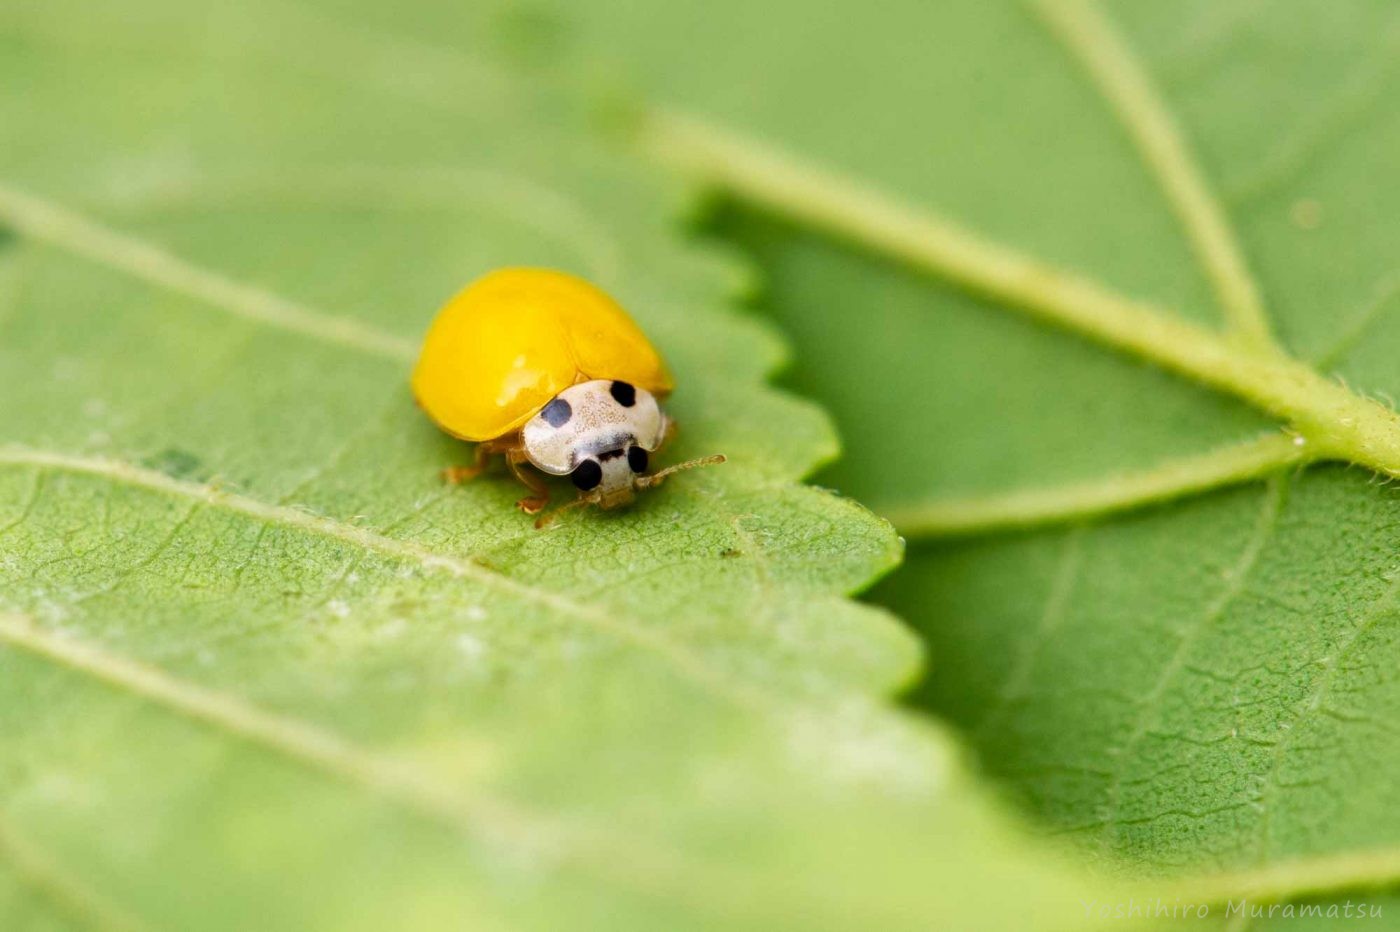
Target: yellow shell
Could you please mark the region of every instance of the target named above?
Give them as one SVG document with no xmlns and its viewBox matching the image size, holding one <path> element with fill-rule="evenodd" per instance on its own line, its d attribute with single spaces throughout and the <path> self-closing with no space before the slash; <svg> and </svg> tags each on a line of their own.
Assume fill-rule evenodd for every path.
<svg viewBox="0 0 1400 932">
<path fill-rule="evenodd" d="M 565 387 L 591 379 L 621 379 L 663 397 L 673 389 L 673 381 L 658 353 L 623 309 L 604 292 L 578 277 L 554 270 L 531 268 L 503 268 L 479 278 L 453 297 L 439 312 L 428 331 L 412 379 L 413 394 L 432 419 L 446 431 L 464 440 L 481 441 L 501 437 L 519 428 Z"/>
</svg>

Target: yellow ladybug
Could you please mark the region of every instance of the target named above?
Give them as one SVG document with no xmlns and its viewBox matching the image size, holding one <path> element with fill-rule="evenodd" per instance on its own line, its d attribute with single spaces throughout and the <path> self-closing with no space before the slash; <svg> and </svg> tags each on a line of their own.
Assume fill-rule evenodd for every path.
<svg viewBox="0 0 1400 932">
<path fill-rule="evenodd" d="M 674 433 L 674 424 L 658 403 L 675 387 L 662 359 L 626 312 L 604 292 L 578 277 L 546 268 L 502 268 L 479 278 L 453 297 L 440 311 L 430 327 L 412 377 L 413 395 L 431 418 L 450 435 L 477 443 L 474 464 L 444 469 L 446 479 L 456 484 L 481 474 L 493 453 L 503 454 L 513 474 L 534 493 L 517 502 L 527 514 L 538 514 L 548 502 L 549 490 L 542 478 L 523 468 L 527 462 L 548 475 L 569 475 L 580 494 L 567 508 L 593 504 L 605 509 L 631 503 L 636 490 L 654 486 L 676 471 L 725 461 L 719 454 L 687 462 L 647 475 L 650 458 Z"/>
</svg>

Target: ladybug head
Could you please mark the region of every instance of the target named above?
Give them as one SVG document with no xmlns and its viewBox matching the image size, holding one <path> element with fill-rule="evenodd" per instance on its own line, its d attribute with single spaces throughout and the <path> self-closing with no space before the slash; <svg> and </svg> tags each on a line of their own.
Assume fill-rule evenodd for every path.
<svg viewBox="0 0 1400 932">
<path fill-rule="evenodd" d="M 540 470 L 555 475 L 569 475 L 583 502 L 607 509 L 630 504 L 637 490 L 655 485 L 677 470 L 722 461 L 723 457 L 712 457 L 672 467 L 647 476 L 652 454 L 666 439 L 672 425 L 653 394 L 620 380 L 593 380 L 571 386 L 558 394 L 521 430 L 526 457 Z"/>
<path fill-rule="evenodd" d="M 605 509 L 626 505 L 632 501 L 649 464 L 649 451 L 633 443 L 623 447 L 618 447 L 587 456 L 581 460 L 570 475 L 572 483 L 591 500 Z"/>
</svg>

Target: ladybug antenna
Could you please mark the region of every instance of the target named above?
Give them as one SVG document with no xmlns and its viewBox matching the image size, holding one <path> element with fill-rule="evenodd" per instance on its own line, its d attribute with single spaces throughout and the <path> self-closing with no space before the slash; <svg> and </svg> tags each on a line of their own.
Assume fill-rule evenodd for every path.
<svg viewBox="0 0 1400 932">
<path fill-rule="evenodd" d="M 687 461 L 667 467 L 651 475 L 638 477 L 635 481 L 638 488 L 648 488 L 660 485 L 672 474 L 696 468 L 724 463 L 728 459 L 722 454 L 716 454 Z"/>
</svg>

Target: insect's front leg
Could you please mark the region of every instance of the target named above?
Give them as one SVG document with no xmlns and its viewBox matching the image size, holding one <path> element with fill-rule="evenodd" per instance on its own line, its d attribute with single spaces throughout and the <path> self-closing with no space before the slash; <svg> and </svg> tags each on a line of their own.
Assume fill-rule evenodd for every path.
<svg viewBox="0 0 1400 932">
<path fill-rule="evenodd" d="M 560 515 L 568 511 L 579 508 L 598 505 L 599 501 L 597 494 L 581 494 L 578 498 L 559 507 L 547 514 L 540 515 L 536 520 L 534 525 L 537 530 L 542 529 L 549 525 Z"/>
<path fill-rule="evenodd" d="M 548 503 L 550 496 L 549 488 L 542 476 L 530 469 L 527 458 L 521 448 L 506 452 L 507 462 L 514 476 L 535 494 L 521 499 L 516 504 L 525 514 L 534 515 L 543 510 Z"/>
<path fill-rule="evenodd" d="M 459 486 L 466 481 L 472 480 L 484 473 L 491 460 L 491 453 L 501 452 L 491 447 L 491 441 L 487 441 L 482 444 L 477 444 L 472 456 L 472 466 L 449 466 L 442 471 L 442 478 L 453 486 Z"/>
</svg>

